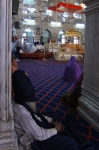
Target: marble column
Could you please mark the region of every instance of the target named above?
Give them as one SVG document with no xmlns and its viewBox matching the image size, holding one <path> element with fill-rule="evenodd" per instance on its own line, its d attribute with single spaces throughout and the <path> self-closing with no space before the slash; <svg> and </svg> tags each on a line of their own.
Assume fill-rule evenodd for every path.
<svg viewBox="0 0 99 150">
<path fill-rule="evenodd" d="M 13 117 L 11 101 L 11 38 L 12 24 L 11 26 L 12 20 L 12 0 L 0 0 L 0 150 L 15 150 L 14 145 L 14 128 Z"/>
<path fill-rule="evenodd" d="M 99 133 L 99 55 L 98 57 L 99 53 L 99 1 L 97 0 L 83 0 L 83 4 L 84 2 L 87 6 L 85 13 L 86 15 L 86 25 L 85 40 L 85 44 L 84 67 L 84 79 L 82 85 L 82 95 L 79 99 L 79 105 L 77 109 L 78 109 L 79 114 L 85 118 Z"/>
</svg>

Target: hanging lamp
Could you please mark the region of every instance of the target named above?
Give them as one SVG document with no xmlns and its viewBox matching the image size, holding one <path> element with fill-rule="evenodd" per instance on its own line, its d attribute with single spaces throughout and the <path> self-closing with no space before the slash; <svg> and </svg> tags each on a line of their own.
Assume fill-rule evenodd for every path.
<svg viewBox="0 0 99 150">
<path fill-rule="evenodd" d="M 51 24 L 50 22 L 49 26 L 54 27 L 63 27 L 60 21 L 59 23 L 57 20 L 57 0 L 56 1 L 56 21 L 51 21 Z M 49 10 L 50 10 L 50 9 L 49 8 Z"/>
</svg>

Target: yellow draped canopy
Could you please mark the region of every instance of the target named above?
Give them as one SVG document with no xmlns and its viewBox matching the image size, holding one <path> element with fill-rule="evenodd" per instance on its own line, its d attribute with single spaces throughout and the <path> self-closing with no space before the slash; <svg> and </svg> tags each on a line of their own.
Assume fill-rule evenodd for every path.
<svg viewBox="0 0 99 150">
<path fill-rule="evenodd" d="M 74 30 L 76 29 L 70 29 L 72 30 L 68 30 L 67 34 L 66 32 L 67 36 L 74 36 L 81 37 L 82 35 L 82 33 L 78 31 Z"/>
</svg>

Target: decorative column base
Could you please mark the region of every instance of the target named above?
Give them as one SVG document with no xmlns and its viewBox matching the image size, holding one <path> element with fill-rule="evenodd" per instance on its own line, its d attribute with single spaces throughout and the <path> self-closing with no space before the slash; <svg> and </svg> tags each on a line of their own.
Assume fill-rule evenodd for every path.
<svg viewBox="0 0 99 150">
<path fill-rule="evenodd" d="M 0 133 L 0 150 L 17 150 L 15 147 L 15 142 L 14 144 L 15 141 L 14 140 L 13 133 L 10 132 L 6 133 L 8 132 L 4 133 Z"/>
<path fill-rule="evenodd" d="M 86 89 L 88 89 L 87 85 L 84 85 L 83 83 L 82 87 L 85 88 L 83 89 L 82 88 L 82 96 L 79 98 L 78 103 L 79 101 L 79 106 L 77 108 L 78 113 L 91 125 L 93 126 L 93 128 L 99 132 L 99 102 L 98 98 L 94 96 L 91 94 L 89 94 L 94 92 L 93 88 L 90 87 L 90 91 L 93 91 L 91 92 L 90 93 L 85 90 L 83 90 Z M 98 93 L 98 91 L 95 92 L 97 93 L 96 96 Z"/>
</svg>

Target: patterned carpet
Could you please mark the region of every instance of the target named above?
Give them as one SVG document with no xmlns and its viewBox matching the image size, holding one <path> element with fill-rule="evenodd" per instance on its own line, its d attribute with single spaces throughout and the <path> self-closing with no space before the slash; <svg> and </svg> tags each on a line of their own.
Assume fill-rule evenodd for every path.
<svg viewBox="0 0 99 150">
<path fill-rule="evenodd" d="M 92 143 L 97 146 L 99 146 L 99 133 L 98 133 L 81 117 L 80 117 L 78 113 L 74 114 L 70 114 L 67 110 L 66 105 L 67 104 L 60 102 L 60 99 L 61 95 L 67 91 L 70 91 L 74 89 L 75 85 L 75 83 L 62 82 L 62 78 L 66 63 L 67 62 L 59 62 L 54 60 L 54 58 L 49 58 L 51 59 L 43 60 L 24 59 L 22 61 L 18 62 L 19 68 L 25 70 L 28 74 L 34 86 L 36 97 L 37 107 L 40 112 L 55 111 L 59 114 L 61 118 L 71 118 L 76 119 L 78 123 L 77 128 L 78 133 L 82 135 L 86 140 L 91 142 Z M 83 71 L 83 62 L 78 62 L 78 63 Z"/>
</svg>

